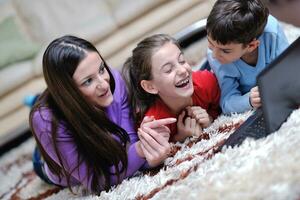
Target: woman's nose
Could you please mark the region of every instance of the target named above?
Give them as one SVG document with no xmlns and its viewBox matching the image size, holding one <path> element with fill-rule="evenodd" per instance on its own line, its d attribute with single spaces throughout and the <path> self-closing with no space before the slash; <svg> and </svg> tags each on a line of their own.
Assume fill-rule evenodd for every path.
<svg viewBox="0 0 300 200">
<path fill-rule="evenodd" d="M 105 81 L 100 75 L 98 75 L 96 80 L 97 82 L 97 87 L 100 88 L 101 88 L 101 87 Z"/>
</svg>

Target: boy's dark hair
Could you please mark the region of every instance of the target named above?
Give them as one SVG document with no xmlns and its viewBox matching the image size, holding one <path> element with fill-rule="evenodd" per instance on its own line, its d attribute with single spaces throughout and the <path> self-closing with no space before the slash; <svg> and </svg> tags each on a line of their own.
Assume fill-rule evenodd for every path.
<svg viewBox="0 0 300 200">
<path fill-rule="evenodd" d="M 223 44 L 236 43 L 241 43 L 245 45 L 249 43 L 254 39 L 259 37 L 262 33 L 266 25 L 269 13 L 269 10 L 261 0 L 218 0 L 214 5 L 208 17 L 206 27 L 207 33 L 211 38 L 219 43 Z"/>
</svg>

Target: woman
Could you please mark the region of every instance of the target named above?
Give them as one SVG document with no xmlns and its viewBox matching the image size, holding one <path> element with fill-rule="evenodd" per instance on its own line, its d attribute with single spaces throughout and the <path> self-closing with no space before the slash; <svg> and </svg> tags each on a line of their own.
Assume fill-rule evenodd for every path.
<svg viewBox="0 0 300 200">
<path fill-rule="evenodd" d="M 110 186 L 119 183 L 123 179 L 132 175 L 147 163 L 151 167 L 159 165 L 167 156 L 170 150 L 170 146 L 168 142 L 169 130 L 165 125 L 177 121 L 172 118 L 156 121 L 149 117 L 144 119 L 140 127 L 143 131 L 140 135 L 141 139 L 139 141 L 130 114 L 125 84 L 118 72 L 109 68 L 95 47 L 87 41 L 73 36 L 64 36 L 51 42 L 43 54 L 43 72 L 47 87 L 35 104 L 30 114 L 30 126 L 38 147 L 45 162 L 34 162 L 35 170 L 40 177 L 47 181 L 57 185 L 70 188 L 76 185 L 82 185 L 94 193 L 98 194 L 103 190 L 108 190 Z"/>
</svg>

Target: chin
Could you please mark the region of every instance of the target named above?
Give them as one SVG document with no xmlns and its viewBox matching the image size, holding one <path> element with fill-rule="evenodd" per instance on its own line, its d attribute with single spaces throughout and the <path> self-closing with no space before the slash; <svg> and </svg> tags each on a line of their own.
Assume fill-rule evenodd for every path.
<svg viewBox="0 0 300 200">
<path fill-rule="evenodd" d="M 113 101 L 114 100 L 112 95 L 109 97 L 108 97 L 103 101 L 97 103 L 97 105 L 103 108 L 107 107 L 111 105 Z"/>
<path fill-rule="evenodd" d="M 194 91 L 193 85 L 192 87 L 187 90 L 180 93 L 179 95 L 183 97 L 191 97 L 193 95 Z"/>
</svg>

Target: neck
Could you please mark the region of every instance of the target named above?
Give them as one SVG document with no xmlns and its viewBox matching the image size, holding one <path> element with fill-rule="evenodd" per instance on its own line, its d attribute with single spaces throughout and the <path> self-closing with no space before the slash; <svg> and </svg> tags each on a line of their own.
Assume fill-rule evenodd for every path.
<svg viewBox="0 0 300 200">
<path fill-rule="evenodd" d="M 246 54 L 241 57 L 242 60 L 246 63 L 252 66 L 256 66 L 258 58 L 258 48 L 257 48 L 251 52 Z"/>
<path fill-rule="evenodd" d="M 186 108 L 187 106 L 191 106 L 193 102 L 192 99 L 192 97 L 185 97 L 183 98 L 179 98 L 173 99 L 175 98 L 169 99 L 161 98 L 162 100 L 167 106 L 171 111 L 173 113 L 176 115 L 180 114 L 182 110 Z"/>
</svg>

